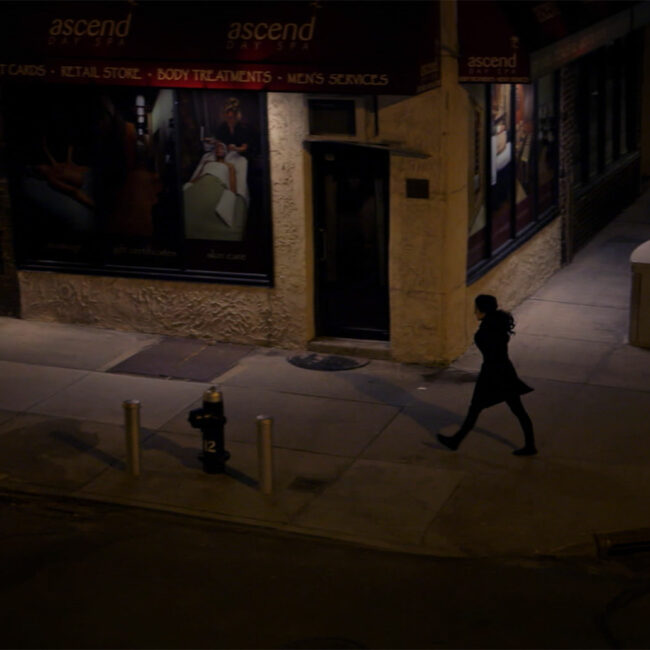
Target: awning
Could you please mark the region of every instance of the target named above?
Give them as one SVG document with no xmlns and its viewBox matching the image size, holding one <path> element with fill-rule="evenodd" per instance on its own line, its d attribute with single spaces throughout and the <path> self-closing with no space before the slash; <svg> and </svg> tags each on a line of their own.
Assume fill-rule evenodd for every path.
<svg viewBox="0 0 650 650">
<path fill-rule="evenodd" d="M 196 88 L 222 88 L 330 93 L 413 94 L 435 87 L 440 84 L 439 3 L 411 1 L 374 3 L 361 1 L 263 2 L 232 1 L 228 2 L 135 2 L 0 2 L 0 80 L 162 86 Z"/>
<path fill-rule="evenodd" d="M 577 0 L 533 2 L 486 0 L 458 0 L 459 47 L 459 78 L 460 82 L 500 83 L 528 83 L 613 40 L 650 21 L 650 2 Z"/>
</svg>

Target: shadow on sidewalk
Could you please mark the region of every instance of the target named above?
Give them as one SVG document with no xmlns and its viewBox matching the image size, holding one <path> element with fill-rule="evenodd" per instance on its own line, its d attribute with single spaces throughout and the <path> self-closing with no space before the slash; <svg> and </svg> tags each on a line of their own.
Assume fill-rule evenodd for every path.
<svg viewBox="0 0 650 650">
<path fill-rule="evenodd" d="M 121 471 L 125 471 L 126 467 L 125 462 L 97 448 L 98 438 L 95 434 L 89 434 L 79 431 L 72 433 L 68 430 L 56 430 L 49 433 L 53 439 L 66 445 L 80 453 L 88 455 L 106 465 Z"/>
<path fill-rule="evenodd" d="M 142 444 L 144 450 L 153 450 L 160 451 L 180 461 L 181 465 L 187 468 L 201 472 L 203 471 L 203 466 L 200 460 L 201 451 L 198 445 L 190 447 L 183 446 L 168 438 L 161 434 L 156 433 L 145 439 Z M 239 470 L 227 465 L 225 471 L 226 475 L 249 487 L 258 488 L 258 481 L 248 476 Z"/>
<path fill-rule="evenodd" d="M 398 405 L 402 414 L 416 422 L 421 428 L 425 429 L 433 440 L 422 441 L 422 445 L 437 450 L 449 451 L 434 439 L 436 434 L 440 433 L 447 427 L 459 428 L 464 418 L 464 414 L 460 415 L 441 406 L 420 400 L 408 391 L 396 385 L 368 374 L 360 373 L 343 375 L 358 391 L 370 397 L 374 400 L 393 406 Z M 472 431 L 477 434 L 485 436 L 512 449 L 516 449 L 517 445 L 506 438 L 482 427 L 475 427 Z M 433 386 L 429 390 L 435 390 L 435 381 L 444 381 L 445 373 L 436 373 L 436 377 L 430 375 L 426 381 Z"/>
<path fill-rule="evenodd" d="M 125 462 L 115 455 L 98 447 L 101 445 L 110 449 L 115 446 L 101 424 L 96 431 L 83 429 L 84 423 L 71 419 L 50 419 L 30 424 L 25 424 L 25 416 L 14 419 L 14 429 L 10 424 L 0 436 L 0 471 L 6 472 L 14 479 L 61 487 L 67 489 L 75 489 L 84 484 L 94 476 L 101 467 L 112 467 L 119 470 L 125 470 Z M 78 462 L 88 458 L 92 462 Z"/>
</svg>

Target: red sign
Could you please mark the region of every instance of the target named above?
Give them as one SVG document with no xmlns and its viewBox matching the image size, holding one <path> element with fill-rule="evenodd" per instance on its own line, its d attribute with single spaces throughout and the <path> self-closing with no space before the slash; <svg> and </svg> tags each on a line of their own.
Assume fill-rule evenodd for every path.
<svg viewBox="0 0 650 650">
<path fill-rule="evenodd" d="M 437 86 L 440 79 L 439 40 L 439 7 L 437 2 L 220 2 L 54 2 L 0 3 L 0 77 L 72 83 L 104 83 L 216 88 L 242 88 L 306 92 L 348 92 L 413 94 Z"/>
<path fill-rule="evenodd" d="M 459 41 L 460 46 L 459 67 L 459 81 L 463 82 L 522 83 L 529 82 L 529 61 L 527 52 L 520 38 L 513 30 L 506 20 L 497 3 L 488 1 L 474 2 L 465 0 L 458 2 Z"/>
<path fill-rule="evenodd" d="M 622 16 L 625 24 L 625 11 L 629 16 L 626 24 L 631 25 L 630 7 L 638 3 L 622 0 L 611 1 L 601 0 L 596 2 L 571 0 L 535 2 L 504 0 L 458 0 L 459 60 L 459 81 L 464 82 L 501 83 L 529 83 L 536 76 L 548 73 L 549 63 L 542 66 L 538 61 L 535 71 L 531 70 L 531 59 L 535 60 L 537 52 L 544 51 L 545 57 L 559 66 L 572 59 L 566 56 L 554 56 L 552 52 L 557 44 L 566 50 L 568 42 L 574 58 L 585 52 L 574 46 L 577 42 L 583 43 L 579 34 L 591 26 L 600 25 L 605 33 L 600 39 L 601 45 L 607 41 L 606 32 L 610 32 L 611 39 L 621 35 L 615 17 Z"/>
<path fill-rule="evenodd" d="M 385 68 L 375 68 L 354 70 L 348 67 L 336 68 L 320 68 L 316 72 L 312 67 L 264 64 L 241 64 L 223 65 L 187 64 L 181 63 L 165 65 L 138 62 L 86 60 L 82 61 L 72 59 L 65 61 L 50 61 L 46 64 L 0 64 L 0 80 L 33 81 L 73 84 L 123 85 L 188 88 L 265 90 L 303 92 L 357 93 L 361 91 L 372 94 L 391 93 L 410 93 L 416 82 L 414 75 L 409 75 Z"/>
</svg>

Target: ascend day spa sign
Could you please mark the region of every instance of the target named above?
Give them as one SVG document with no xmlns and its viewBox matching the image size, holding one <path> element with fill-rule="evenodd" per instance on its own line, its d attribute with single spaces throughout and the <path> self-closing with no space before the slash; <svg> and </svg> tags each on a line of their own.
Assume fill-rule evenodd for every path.
<svg viewBox="0 0 650 650">
<path fill-rule="evenodd" d="M 7 66 L 0 77 L 16 79 L 30 77 L 53 82 L 70 79 L 150 85 L 170 84 L 187 87 L 237 88 L 308 92 L 330 91 L 414 94 L 439 84 L 439 7 L 437 2 L 382 2 L 380 12 L 368 2 L 329 2 L 325 0 L 317 2 L 61 2 L 2 3 L 0 27 L 0 64 L 33 65 L 38 72 L 34 76 Z M 132 74 L 110 73 L 109 68 L 127 68 Z M 81 66 L 82 72 L 74 71 L 74 64 Z"/>
</svg>

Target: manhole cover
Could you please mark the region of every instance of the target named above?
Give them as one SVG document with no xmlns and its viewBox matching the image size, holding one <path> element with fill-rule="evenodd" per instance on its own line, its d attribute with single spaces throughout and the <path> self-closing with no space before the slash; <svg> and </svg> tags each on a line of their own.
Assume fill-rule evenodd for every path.
<svg viewBox="0 0 650 650">
<path fill-rule="evenodd" d="M 347 357 L 332 355 L 321 355 L 314 353 L 300 356 L 300 355 L 288 358 L 289 363 L 300 368 L 312 370 L 325 371 L 335 371 L 348 370 L 362 367 L 368 364 L 370 360 L 360 360 Z"/>
</svg>

